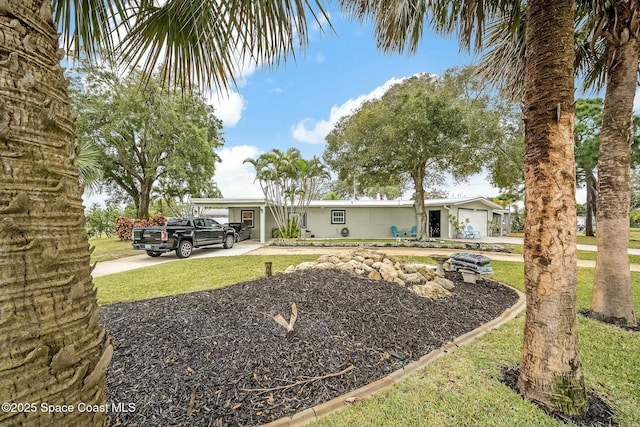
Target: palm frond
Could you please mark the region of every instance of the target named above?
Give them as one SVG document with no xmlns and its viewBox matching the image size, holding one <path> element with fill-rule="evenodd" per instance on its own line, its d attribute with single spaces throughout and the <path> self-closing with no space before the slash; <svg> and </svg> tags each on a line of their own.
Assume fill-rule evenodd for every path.
<svg viewBox="0 0 640 427">
<path fill-rule="evenodd" d="M 164 78 L 170 81 L 178 81 L 184 88 L 196 83 L 209 88 L 227 89 L 235 82 L 234 78 L 239 72 L 238 67 L 242 62 L 260 66 L 273 66 L 295 54 L 296 50 L 305 48 L 308 41 L 308 23 L 315 20 L 321 27 L 328 17 L 319 0 L 266 1 L 230 0 L 169 0 L 161 6 L 145 3 L 129 11 L 128 21 L 133 23 L 118 51 L 128 66 L 142 65 L 147 74 L 160 63 Z"/>
<path fill-rule="evenodd" d="M 486 50 L 480 61 L 479 67 L 481 76 L 494 86 L 498 88 L 503 95 L 513 100 L 521 100 L 523 95 L 523 80 L 525 65 L 526 3 L 522 3 L 521 10 L 517 13 L 513 9 L 510 16 L 504 15 L 488 24 L 485 39 L 482 44 L 486 46 Z M 602 21 L 607 19 L 605 15 L 606 2 L 595 1 L 579 1 L 576 17 L 575 48 L 576 66 L 576 76 L 582 80 L 582 90 L 599 91 L 605 87 L 607 75 L 607 44 L 605 39 L 601 37 Z"/>
<path fill-rule="evenodd" d="M 57 22 L 63 38 L 65 50 L 76 58 L 85 55 L 90 59 L 94 59 L 102 52 L 109 52 L 113 50 L 116 31 L 121 28 L 126 31 L 127 22 L 118 18 L 125 15 L 125 10 L 131 2 L 126 0 L 53 0 L 53 20 Z"/>
<path fill-rule="evenodd" d="M 340 0 L 339 3 L 343 11 L 350 16 L 362 21 L 372 20 L 375 24 L 375 33 L 379 49 L 388 52 L 403 52 L 414 53 L 417 49 L 424 28 L 429 25 L 438 33 L 448 35 L 457 34 L 463 49 L 469 50 L 473 49 L 477 51 L 481 49 L 485 28 L 485 24 L 498 16 L 510 14 L 513 7 L 519 7 L 520 1 L 496 0 L 464 0 L 453 2 L 446 0 Z"/>
<path fill-rule="evenodd" d="M 526 11 L 523 7 L 517 19 L 519 25 L 515 27 L 511 17 L 504 16 L 494 21 L 488 25 L 484 43 L 487 47 L 486 53 L 481 57 L 479 65 L 479 75 L 492 85 L 498 88 L 503 95 L 512 100 L 522 100 L 524 93 L 525 47 L 525 18 Z"/>
<path fill-rule="evenodd" d="M 607 73 L 607 51 L 606 40 L 601 38 L 594 40 L 594 34 L 592 29 L 579 26 L 576 30 L 576 43 L 575 47 L 576 57 L 576 75 L 580 77 L 582 81 L 582 90 L 597 92 L 603 89 L 606 85 Z"/>
<path fill-rule="evenodd" d="M 99 192 L 99 182 L 103 175 L 103 171 L 100 164 L 101 151 L 96 145 L 88 141 L 78 140 L 76 143 L 76 156 L 74 162 L 80 173 L 80 183 L 89 194 L 94 194 Z"/>
</svg>

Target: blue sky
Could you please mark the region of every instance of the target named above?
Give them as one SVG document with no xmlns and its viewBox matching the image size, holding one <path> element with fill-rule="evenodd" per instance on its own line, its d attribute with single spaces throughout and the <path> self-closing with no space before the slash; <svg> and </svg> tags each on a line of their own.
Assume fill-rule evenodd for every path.
<svg viewBox="0 0 640 427">
<path fill-rule="evenodd" d="M 254 182 L 255 172 L 250 165 L 241 163 L 248 157 L 255 157 L 274 148 L 285 150 L 291 146 L 300 149 L 304 157 L 321 156 L 325 147 L 324 137 L 340 117 L 348 114 L 366 100 L 379 96 L 393 83 L 420 72 L 440 74 L 446 69 L 471 63 L 474 57 L 459 50 L 457 40 L 438 36 L 425 32 L 416 55 L 384 54 L 377 50 L 372 27 L 345 19 L 337 10 L 330 13 L 335 32 L 322 33 L 317 25 L 311 25 L 307 51 L 297 53 L 296 61 L 289 59 L 285 64 L 273 69 L 245 66 L 237 77 L 238 86 L 223 98 L 213 95 L 210 102 L 216 107 L 216 115 L 223 120 L 225 145 L 218 153 L 223 162 L 218 164 L 215 179 L 226 198 L 254 198 L 263 196 L 258 184 Z M 496 196 L 500 191 L 488 184 L 485 172 L 470 178 L 467 182 L 456 184 L 450 182 L 444 189 L 450 197 Z M 105 197 L 99 195 L 86 199 L 87 206 L 94 201 L 103 202 Z M 576 195 L 579 202 L 584 204 L 585 192 L 580 189 Z M 635 96 L 639 107 L 635 110 L 640 112 L 640 96 Z"/>
<path fill-rule="evenodd" d="M 402 78 L 421 72 L 440 74 L 448 68 L 472 63 L 472 56 L 459 52 L 457 40 L 425 35 L 415 55 L 383 54 L 377 50 L 372 27 L 347 20 L 335 11 L 330 17 L 336 33 L 322 33 L 316 24 L 312 28 L 308 50 L 297 55 L 297 59 L 275 69 L 248 68 L 243 74 L 239 87 L 234 89 L 228 98 L 220 101 L 214 98 L 217 114 L 224 122 L 225 146 L 219 153 L 223 163 L 218 164 L 215 179 L 226 198 L 262 197 L 261 189 L 254 182 L 254 171 L 250 165 L 243 165 L 242 161 L 248 157 L 255 157 L 274 148 L 285 150 L 290 147 L 297 147 L 305 158 L 322 155 L 325 147 L 324 138 L 338 119 L 360 105 L 364 100 L 381 95 L 388 86 Z M 485 174 L 480 174 L 462 185 L 446 187 L 451 196 L 495 196 L 499 192 L 486 183 Z"/>
</svg>

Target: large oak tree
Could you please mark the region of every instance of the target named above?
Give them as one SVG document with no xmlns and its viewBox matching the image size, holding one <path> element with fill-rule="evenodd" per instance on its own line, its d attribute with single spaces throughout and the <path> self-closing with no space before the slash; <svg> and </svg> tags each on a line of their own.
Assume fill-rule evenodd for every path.
<svg viewBox="0 0 640 427">
<path fill-rule="evenodd" d="M 190 195 L 199 197 L 212 182 L 217 156 L 213 151 L 222 147 L 223 139 L 221 134 L 222 122 L 215 117 L 213 107 L 207 105 L 201 96 L 191 91 L 177 88 L 170 91 L 164 88 L 156 75 L 143 84 L 143 76 L 137 71 L 122 77 L 108 68 L 84 67 L 81 79 L 76 79 L 77 84 L 72 92 L 74 105 L 79 113 L 77 124 L 78 141 L 82 144 L 91 144 L 100 151 L 99 161 L 102 171 L 101 181 L 110 193 L 127 202 L 134 202 L 138 218 L 148 218 L 152 191 L 160 187 L 166 192 L 179 188 L 183 196 Z"/>
<path fill-rule="evenodd" d="M 479 91 L 474 81 L 469 79 L 470 69 L 454 71 L 450 69 L 441 77 L 425 74 L 412 77 L 390 88 L 380 99 L 367 102 L 351 115 L 342 118 L 327 136 L 327 145 L 323 158 L 340 178 L 363 185 L 368 188 L 391 183 L 411 183 L 415 193 L 415 212 L 419 238 L 427 238 L 427 219 L 424 205 L 426 190 L 434 188 L 443 183 L 447 172 L 459 181 L 481 171 L 489 157 L 493 156 L 492 149 L 504 136 L 500 123 L 500 114 L 488 108 L 490 98 Z"/>
</svg>

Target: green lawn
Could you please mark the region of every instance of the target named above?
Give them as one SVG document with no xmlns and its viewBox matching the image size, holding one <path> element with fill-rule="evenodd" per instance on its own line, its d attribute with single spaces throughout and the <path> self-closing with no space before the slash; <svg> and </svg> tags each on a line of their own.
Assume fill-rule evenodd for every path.
<svg viewBox="0 0 640 427">
<path fill-rule="evenodd" d="M 95 263 L 97 261 L 105 261 L 117 259 L 142 253 L 141 251 L 135 250 L 132 248 L 132 244 L 130 240 L 121 241 L 118 237 L 109 237 L 95 238 L 96 237 L 89 239 L 90 246 L 95 246 L 95 248 L 91 255 L 91 263 Z"/>
<path fill-rule="evenodd" d="M 345 411 L 334 414 L 313 425 L 320 426 L 359 426 L 368 425 L 413 426 L 557 426 L 567 425 L 547 416 L 535 406 L 524 400 L 499 381 L 503 367 L 511 367 L 518 363 L 522 344 L 524 318 L 521 314 L 518 318 L 445 357 L 399 384 L 373 398 L 358 402 Z M 272 261 L 275 271 L 281 271 L 289 265 L 316 258 L 316 255 L 300 256 L 246 256 L 185 260 L 180 262 L 181 268 L 177 270 L 175 262 L 94 279 L 100 303 L 134 300 L 221 287 L 264 275 L 264 261 Z M 622 426 L 640 426 L 640 340 L 636 334 L 578 316 L 582 362 L 587 386 L 601 395 L 614 408 L 617 423 Z M 495 278 L 523 290 L 523 263 L 494 261 Z M 578 269 L 578 309 L 586 309 L 590 304 L 594 269 Z M 636 310 L 640 314 L 640 273 L 632 273 Z M 406 259 L 425 262 L 428 257 L 406 257 Z"/>
<path fill-rule="evenodd" d="M 579 260 L 596 260 L 597 253 L 596 251 L 578 250 L 577 252 L 577 256 Z M 504 244 L 511 249 L 511 253 L 519 254 L 523 254 L 523 245 Z M 630 263 L 635 264 L 640 264 L 640 255 L 629 255 Z"/>
<path fill-rule="evenodd" d="M 631 236 L 628 247 L 636 249 L 640 247 L 640 235 L 640 231 L 631 231 Z M 597 245 L 596 241 L 596 237 L 585 236 L 583 235 L 577 235 L 577 243 L 580 244 L 593 245 Z"/>
<path fill-rule="evenodd" d="M 304 261 L 316 260 L 319 255 L 264 256 L 248 255 L 243 256 L 206 258 L 182 260 L 129 271 L 95 278 L 93 279 L 98 291 L 98 303 L 105 304 L 123 301 L 132 301 L 203 290 L 219 288 L 240 282 L 264 276 L 265 272 L 265 262 L 272 262 L 273 272 L 282 271 L 289 265 L 296 265 Z"/>
<path fill-rule="evenodd" d="M 631 248 L 640 248 L 640 228 L 630 228 L 630 239 L 628 247 Z M 585 236 L 583 231 L 577 235 L 577 244 L 593 245 L 597 245 L 596 241 L 596 237 Z M 510 233 L 509 236 L 514 237 L 524 237 L 524 233 Z"/>
</svg>

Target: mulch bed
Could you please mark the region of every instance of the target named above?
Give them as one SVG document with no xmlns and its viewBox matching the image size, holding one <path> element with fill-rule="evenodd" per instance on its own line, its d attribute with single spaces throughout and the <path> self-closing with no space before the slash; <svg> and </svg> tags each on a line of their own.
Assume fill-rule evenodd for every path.
<svg viewBox="0 0 640 427">
<path fill-rule="evenodd" d="M 465 333 L 498 316 L 519 299 L 514 291 L 490 280 L 482 280 L 475 284 L 463 283 L 459 273 L 446 273 L 456 284 L 452 297 L 430 301 L 417 296 L 402 286 L 382 281 L 374 281 L 331 270 L 306 270 L 242 283 L 221 289 L 102 307 L 102 321 L 114 338 L 115 354 L 107 374 L 109 402 L 135 403 L 135 412 L 110 413 L 110 425 L 151 426 L 205 426 L 258 425 L 296 413 L 379 379 Z M 280 314 L 289 321 L 292 303 L 297 304 L 298 316 L 293 332 L 288 334 L 271 316 Z"/>
<path fill-rule="evenodd" d="M 607 323 L 607 324 L 618 327 L 618 328 L 629 331 L 634 332 L 640 332 L 640 320 L 638 320 L 638 325 L 636 326 L 630 326 Z M 606 323 L 601 320 L 598 316 L 594 316 L 591 310 L 581 310 L 579 313 L 586 317 L 599 322 Z"/>
</svg>

